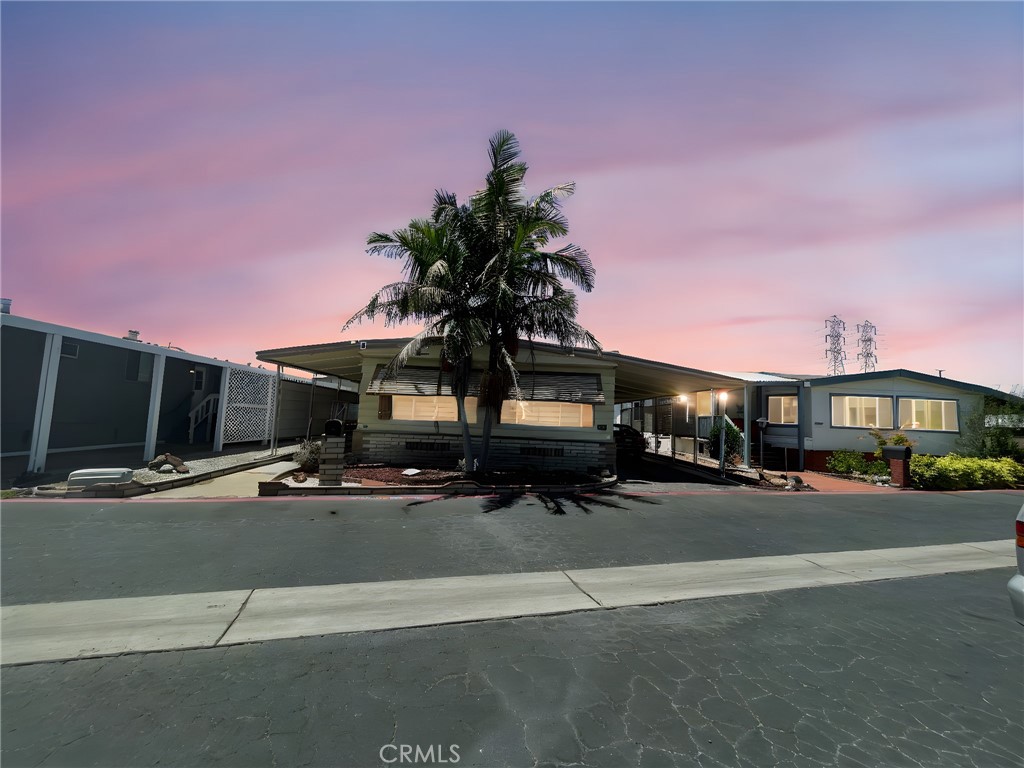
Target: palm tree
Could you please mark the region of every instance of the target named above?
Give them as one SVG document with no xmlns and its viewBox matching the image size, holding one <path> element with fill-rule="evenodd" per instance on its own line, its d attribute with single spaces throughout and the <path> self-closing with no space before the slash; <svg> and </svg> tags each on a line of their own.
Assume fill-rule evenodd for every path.
<svg viewBox="0 0 1024 768">
<path fill-rule="evenodd" d="M 601 351 L 597 339 L 576 322 L 577 306 L 575 294 L 563 286 L 563 279 L 588 292 L 593 289 L 595 272 L 586 250 L 572 244 L 548 251 L 549 243 L 568 234 L 568 224 L 561 210 L 561 203 L 575 192 L 572 182 L 551 188 L 531 199 L 525 195 L 524 181 L 528 166 L 522 161 L 518 140 L 509 131 L 499 131 L 489 141 L 490 168 L 484 189 L 471 196 L 468 204 L 459 204 L 454 194 L 437 190 L 430 220 L 414 220 L 407 228 L 390 234 L 374 233 L 368 239 L 368 252 L 404 260 L 405 281 L 385 286 L 345 325 L 382 315 L 387 326 L 411 321 L 424 322 L 424 329 L 406 345 L 387 367 L 396 371 L 425 344 L 440 343 L 442 359 L 452 366 L 452 388 L 459 404 L 467 470 L 486 470 L 493 424 L 499 417 L 503 402 L 512 395 L 521 400 L 515 363 L 520 338 L 553 340 L 565 348 L 582 346 Z M 479 462 L 474 465 L 465 403 L 473 351 L 482 347 L 487 349 L 487 366 L 481 380 L 480 403 L 485 409 Z"/>
<path fill-rule="evenodd" d="M 388 234 L 376 232 L 367 237 L 368 253 L 404 260 L 404 280 L 384 286 L 373 295 L 368 303 L 345 323 L 342 331 L 362 320 L 383 317 L 386 327 L 411 322 L 423 322 L 424 328 L 407 342 L 385 369 L 384 376 L 392 376 L 425 346 L 439 343 L 441 360 L 450 368 L 451 389 L 456 400 L 462 430 L 464 454 L 467 470 L 474 468 L 472 444 L 466 405 L 473 350 L 482 345 L 486 339 L 484 326 L 477 318 L 477 274 L 471 257 L 453 228 L 442 222 L 415 219 L 405 228 Z"/>
<path fill-rule="evenodd" d="M 568 235 L 568 223 L 561 211 L 561 203 L 575 192 L 573 183 L 558 185 L 528 200 L 523 184 L 528 167 L 522 160 L 518 140 L 510 131 L 499 131 L 489 140 L 490 171 L 487 176 L 485 188 L 471 197 L 470 208 L 483 235 L 475 245 L 481 252 L 476 260 L 483 262 L 480 290 L 483 297 L 480 319 L 487 327 L 488 366 L 481 382 L 481 403 L 485 409 L 479 467 L 486 470 L 492 426 L 499 417 L 503 402 L 513 394 L 520 399 L 515 361 L 521 336 L 529 341 L 542 338 L 556 342 L 564 348 L 587 347 L 601 351 L 596 337 L 576 322 L 577 306 L 575 294 L 562 285 L 565 279 L 586 293 L 593 289 L 595 272 L 587 251 L 571 243 L 556 250 L 547 250 L 551 241 Z"/>
</svg>

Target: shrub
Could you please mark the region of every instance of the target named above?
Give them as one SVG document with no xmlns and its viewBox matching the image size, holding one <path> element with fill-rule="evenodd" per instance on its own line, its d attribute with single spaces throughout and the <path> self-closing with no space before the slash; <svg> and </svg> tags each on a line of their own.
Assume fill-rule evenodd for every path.
<svg viewBox="0 0 1024 768">
<path fill-rule="evenodd" d="M 990 458 L 1009 458 L 1019 462 L 1024 462 L 1024 449 L 1016 441 L 1011 430 L 1005 427 L 999 426 L 991 429 L 985 447 L 985 455 Z"/>
<path fill-rule="evenodd" d="M 888 462 L 883 460 L 876 460 L 867 464 L 865 474 L 879 476 L 888 476 L 892 473 Z"/>
<path fill-rule="evenodd" d="M 829 471 L 838 474 L 868 473 L 868 464 L 862 453 L 856 451 L 846 450 L 836 450 L 826 460 L 826 466 Z"/>
<path fill-rule="evenodd" d="M 915 442 L 905 434 L 899 431 L 891 432 L 884 432 L 879 429 L 871 429 L 868 434 L 876 441 L 876 447 L 874 454 L 877 459 L 882 459 L 882 448 L 887 445 L 914 447 Z"/>
<path fill-rule="evenodd" d="M 1008 458 L 986 459 L 951 454 L 941 457 L 912 455 L 910 462 L 911 478 L 915 487 L 928 490 L 963 490 L 997 488 L 1011 488 L 1024 483 L 1024 466 Z"/>
<path fill-rule="evenodd" d="M 321 445 L 321 441 L 315 441 L 303 440 L 299 448 L 294 455 L 294 461 L 298 463 L 304 472 L 315 473 L 319 471 Z"/>
<path fill-rule="evenodd" d="M 733 424 L 726 424 L 725 449 L 725 454 L 727 459 L 730 463 L 734 463 L 733 458 L 741 453 L 743 446 L 743 442 L 742 433 Z M 718 459 L 719 454 L 721 427 L 718 421 L 712 427 L 710 431 L 708 440 L 709 454 L 711 458 Z"/>
</svg>

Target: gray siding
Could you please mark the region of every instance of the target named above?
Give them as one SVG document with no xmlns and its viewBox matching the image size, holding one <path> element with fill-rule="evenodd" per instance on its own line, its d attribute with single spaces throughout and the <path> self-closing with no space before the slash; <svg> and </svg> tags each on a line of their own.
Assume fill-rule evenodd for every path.
<svg viewBox="0 0 1024 768">
<path fill-rule="evenodd" d="M 130 350 L 83 341 L 69 336 L 64 339 L 78 345 L 78 358 L 62 357 L 59 366 L 49 447 L 55 449 L 97 445 L 108 445 L 144 442 L 145 437 L 151 381 L 133 381 L 126 377 Z M 140 349 L 141 358 L 149 358 L 150 372 L 153 355 Z"/>
<path fill-rule="evenodd" d="M 0 390 L 2 397 L 0 404 L 0 453 L 28 451 L 31 446 L 32 432 L 46 334 L 5 325 L 0 328 Z"/>
</svg>

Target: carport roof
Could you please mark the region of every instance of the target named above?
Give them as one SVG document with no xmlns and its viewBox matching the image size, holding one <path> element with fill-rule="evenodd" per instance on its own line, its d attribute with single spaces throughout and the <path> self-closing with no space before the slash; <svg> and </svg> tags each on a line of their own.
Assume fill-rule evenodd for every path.
<svg viewBox="0 0 1024 768">
<path fill-rule="evenodd" d="M 615 351 L 599 354 L 590 350 L 577 349 L 571 354 L 578 358 L 588 358 L 614 365 L 616 370 L 614 401 L 618 403 L 649 398 L 685 394 L 711 389 L 735 389 L 747 383 L 738 377 L 625 355 Z M 359 384 L 362 392 L 363 356 L 368 351 L 397 350 L 408 338 L 343 341 L 258 351 L 257 358 L 262 361 L 325 375 L 337 376 Z M 559 345 L 534 341 L 532 346 L 539 351 L 565 354 Z M 523 343 L 520 355 L 521 363 L 529 344 Z"/>
</svg>

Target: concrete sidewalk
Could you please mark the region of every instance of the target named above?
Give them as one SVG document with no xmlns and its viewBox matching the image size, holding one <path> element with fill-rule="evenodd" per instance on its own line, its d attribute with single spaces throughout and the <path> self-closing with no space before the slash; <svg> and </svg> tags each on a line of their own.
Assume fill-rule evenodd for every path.
<svg viewBox="0 0 1024 768">
<path fill-rule="evenodd" d="M 278 639 L 424 626 L 664 603 L 718 596 L 757 593 L 1014 566 L 1015 557 L 1012 539 L 916 547 L 762 557 L 639 566 L 264 589 L 7 606 L 2 608 L 2 664 L 20 664 L 140 652 L 205 648 Z"/>
<path fill-rule="evenodd" d="M 180 498 L 253 498 L 259 495 L 258 483 L 268 481 L 285 472 L 299 468 L 299 464 L 291 461 L 281 461 L 198 482 L 191 485 L 159 491 L 147 496 L 136 498 L 141 501 L 152 499 L 158 500 Z"/>
</svg>

